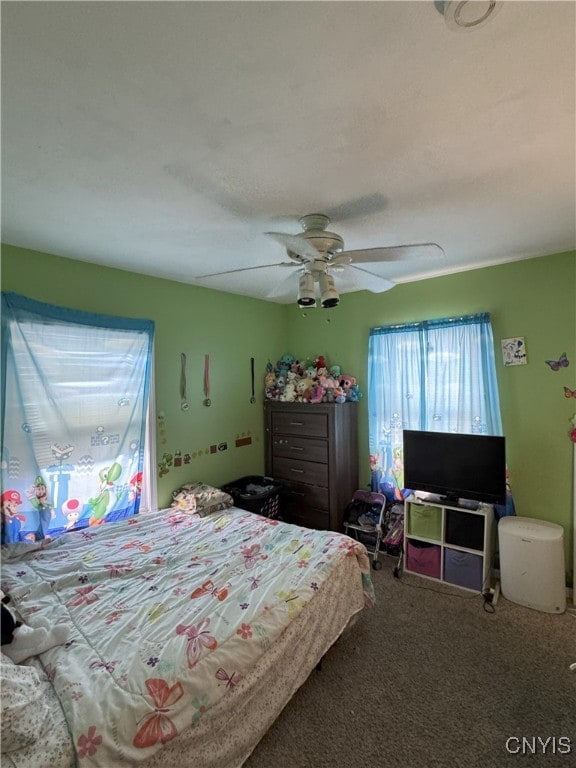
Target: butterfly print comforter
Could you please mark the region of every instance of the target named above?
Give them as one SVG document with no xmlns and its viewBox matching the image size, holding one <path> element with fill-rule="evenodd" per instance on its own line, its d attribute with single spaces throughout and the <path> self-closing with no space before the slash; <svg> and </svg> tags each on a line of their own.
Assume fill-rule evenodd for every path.
<svg viewBox="0 0 576 768">
<path fill-rule="evenodd" d="M 41 655 L 44 666 L 63 707 L 80 766 L 138 765 L 194 724 L 241 682 L 244 676 L 321 588 L 342 558 L 357 558 L 367 606 L 373 601 L 369 559 L 364 547 L 346 536 L 288 525 L 233 508 L 200 519 L 172 509 L 144 515 L 126 521 L 72 533 L 22 556 L 4 558 L 2 587 L 11 592 L 16 606 L 30 626 L 40 616 L 49 616 L 53 622 L 63 621 L 72 629 L 68 643 Z"/>
</svg>

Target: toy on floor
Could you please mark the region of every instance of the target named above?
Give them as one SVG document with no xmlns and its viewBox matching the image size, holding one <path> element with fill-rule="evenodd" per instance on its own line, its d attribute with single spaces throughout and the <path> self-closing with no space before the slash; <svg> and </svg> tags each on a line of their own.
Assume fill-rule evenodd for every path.
<svg viewBox="0 0 576 768">
<path fill-rule="evenodd" d="M 18 664 L 30 657 L 44 652 L 58 645 L 62 645 L 68 641 L 70 633 L 69 628 L 61 624 L 53 626 L 46 620 L 39 626 L 33 628 L 16 619 L 6 604 L 10 602 L 10 597 L 0 590 L 1 632 L 1 644 L 2 650 L 14 663 Z"/>
</svg>

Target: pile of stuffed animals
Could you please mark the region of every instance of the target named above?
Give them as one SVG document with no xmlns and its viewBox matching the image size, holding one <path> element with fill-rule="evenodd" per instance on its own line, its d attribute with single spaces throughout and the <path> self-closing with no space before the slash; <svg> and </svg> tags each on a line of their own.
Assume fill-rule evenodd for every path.
<svg viewBox="0 0 576 768">
<path fill-rule="evenodd" d="M 284 354 L 275 365 L 268 361 L 264 382 L 266 399 L 288 402 L 333 403 L 356 402 L 363 396 L 354 376 L 342 373 L 339 365 L 328 365 L 325 357 L 321 355 L 312 360 L 300 361 L 290 354 Z"/>
</svg>

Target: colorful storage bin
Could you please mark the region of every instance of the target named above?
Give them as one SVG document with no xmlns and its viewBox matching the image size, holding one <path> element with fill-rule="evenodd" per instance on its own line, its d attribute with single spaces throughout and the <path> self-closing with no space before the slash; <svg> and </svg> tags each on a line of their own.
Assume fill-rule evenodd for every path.
<svg viewBox="0 0 576 768">
<path fill-rule="evenodd" d="M 406 564 L 406 569 L 425 576 L 439 579 L 441 575 L 441 546 L 415 540 L 407 539 Z"/>
<path fill-rule="evenodd" d="M 479 592 L 483 591 L 483 557 L 480 555 L 451 549 L 446 547 L 444 551 L 444 581 L 462 587 Z"/>
<path fill-rule="evenodd" d="M 410 503 L 408 514 L 408 534 L 419 537 L 440 541 L 442 537 L 442 508 L 437 506 L 425 505 Z"/>
</svg>

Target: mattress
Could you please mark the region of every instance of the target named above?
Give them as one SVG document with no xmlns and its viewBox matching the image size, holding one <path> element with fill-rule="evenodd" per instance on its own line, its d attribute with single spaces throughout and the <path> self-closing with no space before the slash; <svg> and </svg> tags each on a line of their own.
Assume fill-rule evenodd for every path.
<svg viewBox="0 0 576 768">
<path fill-rule="evenodd" d="M 3 560 L 2 584 L 25 621 L 32 626 L 47 616 L 70 627 L 69 641 L 40 655 L 41 667 L 59 701 L 66 725 L 59 730 L 62 744 L 73 744 L 75 754 L 71 764 L 64 755 L 62 765 L 100 766 L 143 765 L 153 767 L 180 765 L 203 768 L 232 768 L 243 763 L 288 700 L 355 615 L 373 600 L 369 561 L 364 545 L 338 533 L 312 530 L 268 519 L 234 508 L 201 518 L 171 509 L 69 534 L 40 547 L 15 545 Z M 17 766 L 19 756 L 14 751 L 9 756 Z"/>
</svg>

